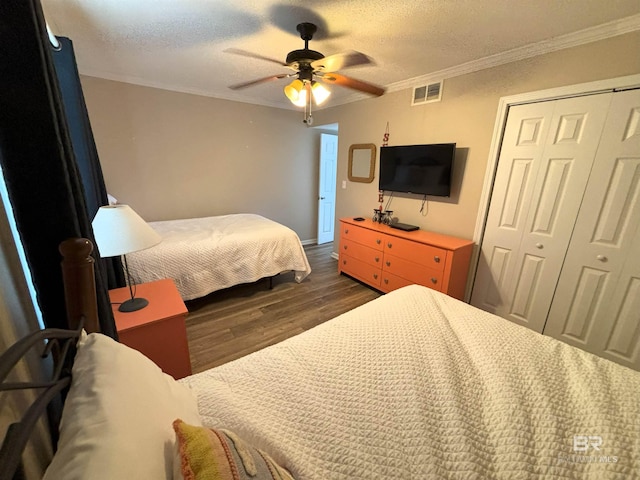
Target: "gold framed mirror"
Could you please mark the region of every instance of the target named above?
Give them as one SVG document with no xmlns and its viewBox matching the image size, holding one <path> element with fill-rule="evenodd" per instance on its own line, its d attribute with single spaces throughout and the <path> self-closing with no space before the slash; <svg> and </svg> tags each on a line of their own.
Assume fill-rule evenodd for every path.
<svg viewBox="0 0 640 480">
<path fill-rule="evenodd" d="M 371 183 L 374 179 L 374 175 L 376 152 L 376 145 L 369 143 L 371 144 L 354 144 L 349 147 L 348 170 L 348 179 L 353 182 Z"/>
</svg>

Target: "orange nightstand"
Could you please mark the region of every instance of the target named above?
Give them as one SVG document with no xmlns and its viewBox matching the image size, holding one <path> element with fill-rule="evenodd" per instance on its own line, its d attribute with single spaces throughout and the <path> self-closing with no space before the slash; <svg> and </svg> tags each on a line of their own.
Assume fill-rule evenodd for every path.
<svg viewBox="0 0 640 480">
<path fill-rule="evenodd" d="M 114 316 L 120 342 L 139 351 L 156 363 L 163 371 L 177 379 L 192 374 L 186 332 L 185 319 L 188 312 L 173 281 L 169 278 L 158 281 L 140 284 L 135 287 L 135 296 L 146 298 L 150 303 L 144 308 L 134 312 L 118 312 L 118 304 L 130 298 L 129 287 L 114 289 L 109 291 Z"/>
</svg>

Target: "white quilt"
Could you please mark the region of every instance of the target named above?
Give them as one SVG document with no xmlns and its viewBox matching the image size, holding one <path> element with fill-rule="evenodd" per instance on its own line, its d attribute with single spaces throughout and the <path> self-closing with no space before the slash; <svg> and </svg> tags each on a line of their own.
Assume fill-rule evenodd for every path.
<svg viewBox="0 0 640 480">
<path fill-rule="evenodd" d="M 301 335 L 230 363 L 182 380 L 197 392 L 203 424 L 229 428 L 272 455 L 301 480 L 473 478 L 640 478 L 640 373 L 631 370 L 536 333 L 424 287 L 410 286 L 390 293 Z"/>
<path fill-rule="evenodd" d="M 299 238 L 292 229 L 256 214 L 236 214 L 222 216 L 154 222 L 149 223 L 162 238 L 162 242 L 154 247 L 127 255 L 128 265 L 135 283 L 144 283 L 166 278 L 173 279 L 183 299 L 188 300 L 204 296 L 214 291 L 240 284 L 252 282 L 287 271 L 295 271 L 295 281 L 300 282 L 310 273 L 311 269 Z"/>
</svg>

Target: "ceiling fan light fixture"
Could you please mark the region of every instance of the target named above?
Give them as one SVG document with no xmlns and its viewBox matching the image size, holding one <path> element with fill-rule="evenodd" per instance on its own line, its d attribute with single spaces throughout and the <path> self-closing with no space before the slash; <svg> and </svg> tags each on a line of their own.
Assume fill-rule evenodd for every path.
<svg viewBox="0 0 640 480">
<path fill-rule="evenodd" d="M 299 79 L 295 79 L 288 85 L 284 87 L 284 92 L 287 97 L 293 104 L 297 106 L 304 106 L 304 102 L 300 105 L 298 103 L 303 95 L 306 101 L 306 90 L 303 82 Z"/>
<path fill-rule="evenodd" d="M 320 105 L 325 102 L 327 98 L 331 95 L 331 92 L 327 89 L 321 84 L 313 80 L 311 87 L 312 92 L 316 105 Z"/>
<path fill-rule="evenodd" d="M 296 77 L 290 84 L 284 87 L 284 92 L 287 98 L 296 106 L 304 107 L 310 111 L 313 103 L 320 105 L 327 100 L 330 94 L 329 90 L 316 82 L 314 78 L 319 77 L 325 82 L 342 86 L 372 95 L 379 96 L 384 94 L 385 88 L 339 74 L 335 71 L 356 66 L 375 64 L 370 58 L 361 52 L 349 51 L 332 55 L 325 57 L 322 53 L 309 49 L 309 43 L 317 29 L 316 25 L 307 22 L 298 24 L 297 29 L 304 44 L 304 48 L 289 52 L 284 63 L 265 56 L 237 49 L 226 49 L 225 51 L 267 61 L 288 67 L 296 72 L 273 75 L 255 80 L 229 86 L 233 90 L 238 90 L 271 81 L 287 78 Z"/>
</svg>

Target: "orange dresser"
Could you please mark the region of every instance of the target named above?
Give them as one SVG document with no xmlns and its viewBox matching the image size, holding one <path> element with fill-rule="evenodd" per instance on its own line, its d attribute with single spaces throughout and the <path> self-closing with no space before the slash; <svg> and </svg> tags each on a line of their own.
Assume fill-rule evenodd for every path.
<svg viewBox="0 0 640 480">
<path fill-rule="evenodd" d="M 173 281 L 169 279 L 135 285 L 135 296 L 145 298 L 149 301 L 148 305 L 140 310 L 133 312 L 118 312 L 118 305 L 131 297 L 127 287 L 110 290 L 109 293 L 120 342 L 139 351 L 156 363 L 163 371 L 176 379 L 191 375 L 192 371 L 186 333 L 185 319 L 188 312 Z"/>
<path fill-rule="evenodd" d="M 340 219 L 339 272 L 349 275 L 383 292 L 388 292 L 409 284 L 420 284 L 442 292 L 459 299 L 464 297 L 470 260 L 474 245 L 472 241 L 420 230 L 409 232 L 395 229 L 383 224 L 379 224 L 367 219 L 357 222 L 350 218 Z"/>
</svg>

